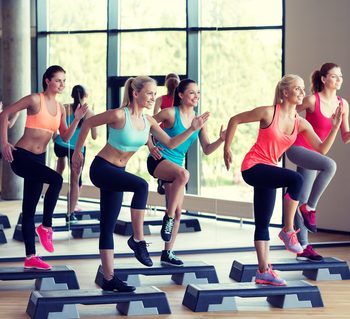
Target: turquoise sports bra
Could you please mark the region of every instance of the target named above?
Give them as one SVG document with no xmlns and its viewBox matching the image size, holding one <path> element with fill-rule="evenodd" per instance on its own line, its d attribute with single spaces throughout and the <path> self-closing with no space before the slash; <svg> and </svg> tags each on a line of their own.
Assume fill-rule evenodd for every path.
<svg viewBox="0 0 350 319">
<path fill-rule="evenodd" d="M 143 145 L 145 145 L 149 137 L 150 125 L 144 114 L 142 116 L 143 120 L 145 124 L 145 128 L 142 130 L 138 130 L 133 127 L 131 120 L 130 113 L 128 107 L 124 107 L 125 115 L 125 123 L 124 127 L 120 129 L 115 129 L 109 126 L 109 131 L 108 142 L 112 147 L 125 152 L 135 152 Z"/>
</svg>

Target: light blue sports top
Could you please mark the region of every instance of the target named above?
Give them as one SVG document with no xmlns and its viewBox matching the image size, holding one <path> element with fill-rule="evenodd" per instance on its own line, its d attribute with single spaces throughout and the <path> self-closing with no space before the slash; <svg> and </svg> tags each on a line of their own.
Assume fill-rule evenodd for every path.
<svg viewBox="0 0 350 319">
<path fill-rule="evenodd" d="M 183 166 L 184 159 L 187 152 L 189 148 L 192 144 L 198 137 L 200 130 L 197 130 L 186 140 L 181 144 L 173 149 L 169 149 L 159 141 L 155 144 L 163 149 L 161 151 L 163 157 L 168 160 L 180 166 Z M 175 119 L 174 124 L 172 128 L 164 128 L 164 130 L 171 138 L 184 132 L 188 128 L 185 128 L 181 120 L 180 111 L 178 106 L 174 107 L 175 111 Z"/>
<path fill-rule="evenodd" d="M 55 143 L 63 147 L 74 150 L 75 148 L 80 130 L 80 129 L 79 125 L 74 132 L 71 138 L 66 142 L 63 141 L 60 135 L 58 135 L 55 141 Z M 70 126 L 74 119 L 74 114 L 70 114 L 72 115 L 67 116 L 66 119 L 68 127 Z M 82 153 L 84 147 L 82 147 Z"/>
<path fill-rule="evenodd" d="M 133 127 L 128 107 L 124 107 L 125 115 L 125 123 L 124 127 L 120 129 L 115 129 L 109 126 L 109 131 L 108 142 L 112 147 L 125 152 L 135 152 L 143 145 L 145 145 L 148 139 L 150 130 L 150 125 L 147 119 L 143 113 L 142 116 L 145 126 L 143 130 L 138 130 Z"/>
</svg>

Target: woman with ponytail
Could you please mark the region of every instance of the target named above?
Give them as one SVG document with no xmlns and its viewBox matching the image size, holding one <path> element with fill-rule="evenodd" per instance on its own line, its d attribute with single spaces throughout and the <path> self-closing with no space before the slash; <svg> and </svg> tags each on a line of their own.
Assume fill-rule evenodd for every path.
<svg viewBox="0 0 350 319">
<path fill-rule="evenodd" d="M 259 284 L 269 284 L 279 286 L 286 285 L 285 280 L 281 279 L 272 269 L 269 259 L 269 225 L 275 203 L 276 189 L 284 187 L 286 191 L 284 198 L 284 226 L 279 235 L 280 239 L 284 242 L 286 249 L 295 253 L 301 253 L 303 249 L 299 243 L 293 226 L 295 213 L 298 204 L 303 181 L 302 175 L 292 170 L 277 166 L 282 154 L 295 142 L 298 134 L 303 135 L 314 148 L 321 153 L 327 153 L 333 143 L 341 122 L 342 115 L 341 108 L 337 107 L 331 121 L 332 126 L 327 138 L 323 141 L 316 135 L 311 126 L 307 121 L 299 116 L 296 110 L 296 106 L 302 103 L 305 94 L 303 80 L 297 75 L 288 74 L 283 77 L 276 86 L 275 96 L 273 105 L 258 107 L 231 117 L 228 124 L 224 149 L 224 162 L 228 171 L 232 162 L 232 154 L 230 148 L 237 126 L 242 123 L 259 122 L 260 126 L 257 141 L 246 155 L 242 163 L 241 170 L 242 176 L 246 183 L 254 187 L 254 211 L 255 223 L 254 244 L 257 252 L 258 268 L 255 281 Z"/>
<path fill-rule="evenodd" d="M 336 164 L 334 160 L 322 154 L 305 140 L 303 136 L 299 135 L 294 144 L 286 153 L 289 160 L 293 163 L 297 165 L 297 171 L 304 177 L 304 183 L 301 191 L 300 200 L 300 205 L 295 216 L 295 225 L 301 230 L 298 234 L 298 238 L 304 250 L 295 257 L 299 260 L 322 261 L 324 258 L 315 251 L 308 241 L 308 232 L 317 232 L 316 215 L 316 211 L 317 203 L 332 179 L 336 171 Z M 337 92 L 341 87 L 343 80 L 341 69 L 336 63 L 324 63 L 319 70 L 314 71 L 311 76 L 311 95 L 305 97 L 301 105 L 296 106 L 298 112 L 306 111 L 306 119 L 311 125 L 316 133 L 322 141 L 327 137 L 332 128 L 332 115 L 338 107 L 341 107 L 343 113 L 340 129 L 343 142 L 348 144 L 350 137 L 348 117 L 349 113 L 349 106 L 347 101 L 339 96 L 337 96 Z"/>
<path fill-rule="evenodd" d="M 174 105 L 174 99 L 176 87 L 177 87 L 180 81 L 180 79 L 178 75 L 174 73 L 170 73 L 166 75 L 165 80 L 165 86 L 167 90 L 167 94 L 165 95 L 160 96 L 156 99 L 154 109 L 154 115 L 158 113 L 162 110 L 166 108 L 173 107 Z"/>
<path fill-rule="evenodd" d="M 54 151 L 56 156 L 58 157 L 56 171 L 62 175 L 66 164 L 65 158 L 67 157 L 71 168 L 71 161 L 80 129 L 84 120 L 94 115 L 93 111 L 89 109 L 86 114 L 85 117 L 80 120 L 77 127 L 72 136 L 69 140 L 65 142 L 60 135 L 54 136 Z M 70 169 L 70 190 L 68 196 L 68 203 L 66 221 L 68 223 L 73 223 L 77 221 L 77 219 L 74 213 L 77 209 L 77 205 L 79 197 L 80 188 L 82 187 L 82 174 L 77 175 L 74 170 Z M 80 85 L 75 85 L 72 90 L 71 95 L 73 99 L 73 103 L 64 105 L 66 110 L 66 120 L 69 126 L 74 119 L 74 114 L 79 105 L 84 105 L 87 101 L 88 94 L 84 86 Z M 95 140 L 97 137 L 97 132 L 96 128 L 91 128 L 91 137 Z M 85 160 L 86 152 L 86 146 L 83 145 L 82 152 Z"/>
<path fill-rule="evenodd" d="M 164 249 L 161 255 L 161 263 L 167 265 L 178 266 L 182 266 L 183 262 L 174 254 L 173 248 L 180 223 L 185 186 L 189 179 L 189 172 L 183 167 L 185 156 L 189 148 L 196 139 L 199 138 L 204 154 L 208 155 L 214 152 L 223 142 L 225 138 L 225 132 L 222 126 L 219 133 L 219 137 L 211 144 L 208 138 L 206 128 L 204 125 L 201 129 L 195 132 L 183 143 L 174 149 L 170 149 L 160 141 L 155 146 L 149 142 L 150 155 L 147 161 L 148 171 L 154 177 L 164 181 L 166 200 L 166 211 L 163 220 L 161 231 L 161 236 L 165 243 Z M 171 136 L 175 136 L 181 133 L 189 127 L 192 120 L 196 116 L 194 109 L 198 104 L 200 93 L 197 83 L 193 80 L 189 79 L 183 79 L 175 90 L 174 107 L 165 109 L 153 116 L 157 122 L 162 122 L 164 131 Z"/>
<path fill-rule="evenodd" d="M 90 170 L 90 178 L 93 184 L 100 189 L 100 233 L 99 246 L 104 279 L 103 278 L 102 290 L 132 291 L 136 288 L 127 284 L 114 276 L 114 229 L 122 204 L 123 192 L 130 192 L 134 193 L 131 203 L 131 215 L 133 234 L 127 241 L 128 245 L 134 252 L 136 259 L 146 266 L 154 265 L 147 250 L 147 244 L 144 239 L 143 223 L 148 194 L 148 184 L 144 179 L 126 171 L 126 167 L 129 160 L 141 146 L 145 145 L 151 132 L 156 138 L 169 148 L 173 148 L 184 142 L 191 135 L 202 127 L 208 118 L 208 113 L 193 118 L 191 124 L 182 134 L 172 137 L 165 133 L 151 116 L 144 114 L 144 109 L 153 109 L 157 86 L 154 79 L 146 76 L 139 76 L 134 78 L 130 78 L 125 82 L 124 98 L 120 108 L 112 109 L 87 119 L 82 125 L 73 156 L 73 167 L 78 173 L 82 167 L 83 157 L 81 150 L 89 130 L 94 127 L 107 124 L 109 132 L 107 143 L 97 155 L 91 165 Z"/>
</svg>

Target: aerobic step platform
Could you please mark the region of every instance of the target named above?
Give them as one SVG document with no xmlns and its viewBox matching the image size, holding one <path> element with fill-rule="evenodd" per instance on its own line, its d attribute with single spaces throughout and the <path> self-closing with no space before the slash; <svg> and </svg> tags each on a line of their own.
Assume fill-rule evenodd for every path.
<svg viewBox="0 0 350 319">
<path fill-rule="evenodd" d="M 98 220 L 80 220 L 69 225 L 55 226 L 52 227 L 54 232 L 71 231 L 73 238 L 95 238 L 99 237 L 100 227 Z M 13 238 L 18 241 L 23 241 L 22 230 L 22 224 L 17 224 L 14 231 Z"/>
<path fill-rule="evenodd" d="M 282 308 L 300 308 L 323 307 L 323 303 L 320 292 L 317 286 L 312 285 L 304 281 L 291 281 L 285 286 L 258 285 L 254 283 L 238 283 L 218 284 L 196 285 L 188 285 L 184 296 L 182 304 L 195 312 L 230 311 L 237 311 L 236 297 L 246 298 L 259 297 L 266 297 L 268 303 L 275 307 Z"/>
<path fill-rule="evenodd" d="M 35 279 L 35 288 L 38 290 L 48 290 L 71 289 L 79 289 L 79 284 L 74 270 L 67 266 L 53 266 L 51 270 L 27 269 L 23 267 L 12 267 L 0 268 L 0 280 L 7 281 L 27 280 L 31 280 Z"/>
<path fill-rule="evenodd" d="M 0 244 L 4 244 L 8 242 L 7 241 L 6 236 L 4 232 L 3 225 L 0 224 Z"/>
<path fill-rule="evenodd" d="M 181 217 L 179 231 L 180 233 L 201 231 L 201 228 L 198 219 L 184 216 Z M 115 235 L 116 234 L 127 236 L 132 236 L 133 232 L 131 220 L 117 220 L 114 231 Z M 150 226 L 162 226 L 162 220 L 157 217 L 151 218 L 149 215 L 145 221 L 144 219 L 144 223 L 143 230 L 145 235 L 151 235 Z"/>
<path fill-rule="evenodd" d="M 12 228 L 11 227 L 9 220 L 7 216 L 3 214 L 0 214 L 0 225 L 2 225 L 4 229 Z"/>
<path fill-rule="evenodd" d="M 140 275 L 150 276 L 171 275 L 171 279 L 178 285 L 186 285 L 192 283 L 204 284 L 207 283 L 218 283 L 218 279 L 215 268 L 214 266 L 213 266 L 200 261 L 196 262 L 185 262 L 183 266 L 179 267 L 171 266 L 162 266 L 159 262 L 155 262 L 153 266 L 151 267 L 140 266 L 139 264 L 123 264 L 117 265 L 113 272 L 117 277 L 131 285 L 137 286 L 137 287 L 141 285 L 140 279 Z M 103 278 L 102 266 L 100 265 L 94 282 L 101 287 Z"/>
<path fill-rule="evenodd" d="M 277 260 L 271 264 L 274 270 L 285 271 L 302 271 L 302 274 L 309 279 L 314 280 L 346 280 L 350 279 L 350 275 L 349 268 L 346 261 L 333 257 L 326 257 L 321 262 L 299 261 L 295 259 L 289 259 Z M 256 263 L 243 263 L 235 260 L 232 265 L 229 277 L 239 282 L 250 282 L 254 279 L 258 266 Z"/>
<path fill-rule="evenodd" d="M 53 291 L 34 291 L 31 293 L 26 312 L 33 319 L 68 319 L 79 318 L 79 314 L 76 308 L 76 304 L 90 305 L 101 304 L 115 304 L 118 311 L 124 315 L 148 315 L 169 314 L 171 313 L 167 298 L 165 293 L 157 288 L 153 287 L 141 287 L 132 292 L 113 292 L 98 290 L 81 289 L 79 290 Z"/>
</svg>

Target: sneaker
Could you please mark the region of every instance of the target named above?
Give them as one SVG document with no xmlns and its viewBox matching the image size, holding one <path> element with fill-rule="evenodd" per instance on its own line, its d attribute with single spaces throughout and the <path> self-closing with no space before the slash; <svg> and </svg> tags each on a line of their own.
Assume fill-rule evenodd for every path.
<svg viewBox="0 0 350 319">
<path fill-rule="evenodd" d="M 179 259 L 177 257 L 171 250 L 162 250 L 162 252 L 160 260 L 162 265 L 179 266 L 183 266 L 183 261 L 182 261 Z"/>
<path fill-rule="evenodd" d="M 76 216 L 74 212 L 67 214 L 66 217 L 66 223 L 68 224 L 72 223 L 76 223 L 78 222 L 78 218 Z"/>
<path fill-rule="evenodd" d="M 45 262 L 38 256 L 32 256 L 30 257 L 26 257 L 24 263 L 24 268 L 27 269 L 36 269 L 49 270 L 53 267 L 52 266 Z"/>
<path fill-rule="evenodd" d="M 302 247 L 298 241 L 297 236 L 296 234 L 301 230 L 299 229 L 296 231 L 285 232 L 284 227 L 280 232 L 278 236 L 283 241 L 285 246 L 288 251 L 295 253 L 301 253 L 303 252 L 303 248 Z"/>
<path fill-rule="evenodd" d="M 157 184 L 158 184 L 157 188 L 157 192 L 161 195 L 164 195 L 165 193 L 164 182 L 160 179 L 158 179 Z"/>
<path fill-rule="evenodd" d="M 323 257 L 314 251 L 313 247 L 310 245 L 306 245 L 308 246 L 304 249 L 302 253 L 298 254 L 297 255 L 296 259 L 302 261 L 306 261 L 304 260 L 311 261 L 323 261 Z"/>
<path fill-rule="evenodd" d="M 306 204 L 302 204 L 299 208 L 300 213 L 303 218 L 305 227 L 311 232 L 313 233 L 317 232 L 316 219 L 316 212 L 315 210 L 309 211 L 306 208 Z"/>
<path fill-rule="evenodd" d="M 144 265 L 149 267 L 153 265 L 153 263 L 149 255 L 149 253 L 147 249 L 147 245 L 148 245 L 145 241 L 141 241 L 137 242 L 133 239 L 133 236 L 131 236 L 128 240 L 127 242 L 129 247 L 134 251 L 135 256 L 138 261 Z"/>
<path fill-rule="evenodd" d="M 52 236 L 53 232 L 52 229 L 47 229 L 42 226 L 42 224 L 36 228 L 36 232 L 39 238 L 39 240 L 41 244 L 47 251 L 52 253 L 54 250 L 54 248 L 52 240 Z"/>
<path fill-rule="evenodd" d="M 269 266 L 268 270 L 264 272 L 260 272 L 260 270 L 257 271 L 255 279 L 256 284 L 266 284 L 278 286 L 282 286 L 286 285 L 286 281 L 279 277 L 272 269 L 272 265 L 269 265 Z"/>
<path fill-rule="evenodd" d="M 167 242 L 171 241 L 173 227 L 174 225 L 174 218 L 170 217 L 166 214 L 165 215 L 163 218 L 162 226 L 161 231 L 161 236 L 164 241 Z"/>
<path fill-rule="evenodd" d="M 136 288 L 133 286 L 129 285 L 115 276 L 110 280 L 106 280 L 104 277 L 102 283 L 101 288 L 106 291 L 112 291 L 127 292 L 131 292 L 135 290 Z"/>
</svg>

